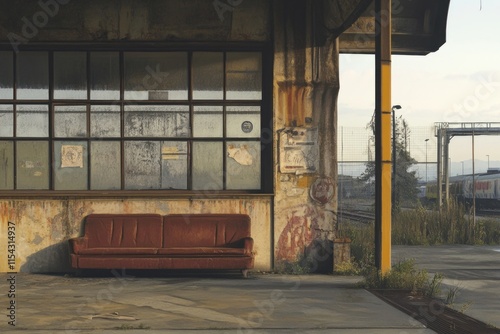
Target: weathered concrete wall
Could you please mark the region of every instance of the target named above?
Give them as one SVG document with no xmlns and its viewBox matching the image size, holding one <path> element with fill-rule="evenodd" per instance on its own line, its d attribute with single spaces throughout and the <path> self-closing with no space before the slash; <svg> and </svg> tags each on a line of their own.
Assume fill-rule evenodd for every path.
<svg viewBox="0 0 500 334">
<path fill-rule="evenodd" d="M 275 261 L 294 261 L 307 256 L 318 269 L 331 270 L 331 241 L 335 235 L 337 203 L 336 183 L 337 177 L 336 142 L 336 102 L 339 89 L 338 74 L 338 50 L 336 38 L 321 36 L 315 31 L 313 21 L 314 1 L 278 1 L 276 5 L 274 34 L 275 40 L 274 76 L 275 142 L 276 161 L 282 163 L 275 171 L 276 193 L 274 205 Z M 304 154 L 299 152 L 293 157 L 287 160 L 287 150 L 279 140 L 282 131 L 293 133 L 296 128 L 298 133 L 317 131 L 317 139 L 304 146 Z M 299 162 L 307 159 L 313 168 L 304 174 L 283 172 L 283 161 Z M 318 146 L 311 150 L 311 145 Z"/>
<path fill-rule="evenodd" d="M 241 1 L 171 0 L 167 1 L 161 0 L 136 1 L 130 0 L 43 0 L 39 1 L 25 0 L 14 1 L 0 0 L 0 40 L 23 44 L 44 41 L 265 41 L 270 40 L 270 2 L 263 0 Z"/>
<path fill-rule="evenodd" d="M 27 272 L 71 272 L 69 259 L 68 238 L 82 235 L 83 220 L 86 215 L 93 213 L 157 213 L 162 215 L 184 213 L 239 213 L 248 214 L 252 221 L 252 235 L 255 240 L 254 249 L 256 253 L 255 268 L 262 270 L 269 270 L 271 266 L 271 200 L 267 198 L 248 198 L 246 199 L 180 199 L 176 200 L 152 199 L 125 199 L 121 200 L 83 199 L 25 200 L 0 200 L 0 249 L 6 250 L 8 242 L 8 230 L 9 222 L 15 224 L 16 270 L 9 269 L 6 255 L 0 261 L 0 272 L 16 271 Z"/>
</svg>

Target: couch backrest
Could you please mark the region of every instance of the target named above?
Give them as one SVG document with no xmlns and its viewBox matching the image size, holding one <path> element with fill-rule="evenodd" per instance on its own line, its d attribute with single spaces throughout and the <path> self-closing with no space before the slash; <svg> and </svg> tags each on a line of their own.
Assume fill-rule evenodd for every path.
<svg viewBox="0 0 500 334">
<path fill-rule="evenodd" d="M 176 214 L 174 215 L 168 215 L 164 217 L 164 243 L 162 247 L 243 247 L 242 238 L 250 236 L 250 216 L 242 214 Z"/>
<path fill-rule="evenodd" d="M 85 236 L 88 237 L 88 248 L 103 247 L 153 247 L 162 248 L 163 224 L 163 216 L 156 214 L 92 214 L 86 217 L 85 226 Z"/>
</svg>

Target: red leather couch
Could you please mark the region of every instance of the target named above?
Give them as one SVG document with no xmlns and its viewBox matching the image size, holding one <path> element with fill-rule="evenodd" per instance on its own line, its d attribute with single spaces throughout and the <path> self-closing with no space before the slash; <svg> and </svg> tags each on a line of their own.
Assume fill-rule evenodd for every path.
<svg viewBox="0 0 500 334">
<path fill-rule="evenodd" d="M 70 246 L 71 266 L 76 269 L 237 269 L 242 271 L 245 277 L 254 264 L 253 241 L 250 235 L 250 217 L 242 214 L 182 214 L 161 216 L 157 214 L 91 214 L 85 218 L 85 233 L 83 237 L 69 239 Z"/>
</svg>

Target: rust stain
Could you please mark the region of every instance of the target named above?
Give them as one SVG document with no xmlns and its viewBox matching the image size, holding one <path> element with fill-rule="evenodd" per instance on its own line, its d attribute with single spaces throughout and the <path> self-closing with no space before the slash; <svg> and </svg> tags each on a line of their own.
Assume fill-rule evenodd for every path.
<svg viewBox="0 0 500 334">
<path fill-rule="evenodd" d="M 306 175 L 298 177 L 297 183 L 297 187 L 302 188 L 309 188 L 309 187 L 312 183 L 313 177 L 308 175 Z"/>
<path fill-rule="evenodd" d="M 281 84 L 280 83 L 278 92 L 279 100 L 278 98 L 279 103 L 278 110 L 281 110 L 284 118 L 285 126 L 305 126 L 305 117 L 310 117 L 312 113 L 310 109 L 310 93 L 311 87 L 305 83 L 299 83 L 285 82 Z"/>
</svg>

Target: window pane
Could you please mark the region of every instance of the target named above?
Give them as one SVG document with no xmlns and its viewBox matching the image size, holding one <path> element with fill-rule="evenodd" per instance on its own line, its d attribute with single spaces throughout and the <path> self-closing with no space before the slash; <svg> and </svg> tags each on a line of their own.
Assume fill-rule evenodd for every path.
<svg viewBox="0 0 500 334">
<path fill-rule="evenodd" d="M 130 100 L 185 100 L 188 98 L 187 85 L 187 53 L 183 52 L 129 52 L 124 54 L 125 60 L 125 99 Z"/>
<path fill-rule="evenodd" d="M 48 91 L 49 82 L 48 67 L 48 52 L 19 52 L 17 55 L 17 99 L 48 99 L 49 96 Z"/>
<path fill-rule="evenodd" d="M 49 146 L 47 141 L 18 141 L 16 145 L 17 162 L 16 163 L 16 188 L 21 190 L 32 189 L 49 189 Z"/>
<path fill-rule="evenodd" d="M 222 137 L 223 133 L 223 110 L 222 106 L 194 106 L 193 125 L 193 137 Z"/>
<path fill-rule="evenodd" d="M 261 134 L 261 111 L 259 106 L 231 106 L 226 109 L 226 128 L 227 137 L 251 138 L 259 138 Z"/>
<path fill-rule="evenodd" d="M 54 99 L 87 99 L 87 71 L 86 52 L 54 52 Z"/>
<path fill-rule="evenodd" d="M 12 190 L 14 186 L 14 161 L 13 146 L 13 142 L 7 141 L 0 141 L 0 190 Z"/>
<path fill-rule="evenodd" d="M 261 189 L 261 163 L 260 158 L 261 154 L 260 149 L 260 142 L 228 142 L 227 145 L 226 174 L 226 181 L 227 189 Z"/>
<path fill-rule="evenodd" d="M 54 106 L 54 133 L 56 137 L 86 137 L 87 127 L 86 106 Z"/>
<path fill-rule="evenodd" d="M 187 142 L 169 142 L 165 141 L 162 142 L 161 157 L 161 189 L 187 189 Z"/>
<path fill-rule="evenodd" d="M 223 162 L 222 143 L 218 142 L 193 142 L 193 165 L 192 176 L 193 190 L 220 190 L 223 186 Z"/>
<path fill-rule="evenodd" d="M 150 105 L 148 106 L 125 106 L 125 136 L 130 137 L 185 137 L 189 135 L 189 106 L 162 106 Z"/>
<path fill-rule="evenodd" d="M 193 88 L 193 99 L 223 99 L 223 53 L 209 52 L 193 52 L 192 67 L 192 74 L 193 78 L 192 82 Z"/>
<path fill-rule="evenodd" d="M 120 106 L 112 105 L 92 105 L 91 108 L 91 114 L 90 119 L 91 127 L 90 129 L 92 137 L 120 137 Z"/>
<path fill-rule="evenodd" d="M 161 185 L 161 173 L 160 169 L 161 163 L 161 157 L 160 142 L 152 141 L 126 141 L 124 147 L 125 189 L 159 189 Z"/>
<path fill-rule="evenodd" d="M 120 142 L 116 141 L 101 141 L 97 142 L 91 142 L 91 190 L 106 190 L 121 189 L 121 175 Z"/>
<path fill-rule="evenodd" d="M 0 51 L 0 99 L 13 99 L 13 59 L 12 52 L 4 51 Z"/>
<path fill-rule="evenodd" d="M 260 53 L 242 52 L 231 52 L 227 54 L 227 64 L 226 68 L 227 72 L 226 81 L 226 99 L 237 100 L 245 99 L 252 100 L 258 100 L 262 98 L 262 62 Z"/>
<path fill-rule="evenodd" d="M 16 118 L 17 121 L 16 126 L 16 137 L 48 137 L 48 105 L 17 105 Z"/>
<path fill-rule="evenodd" d="M 0 105 L 0 137 L 12 137 L 13 135 L 13 106 L 11 105 Z"/>
<path fill-rule="evenodd" d="M 58 141 L 54 143 L 54 157 L 55 165 L 53 166 L 54 174 L 54 190 L 84 190 L 88 189 L 88 166 L 87 162 L 88 150 L 88 143 L 84 141 Z"/>
<path fill-rule="evenodd" d="M 120 83 L 119 60 L 119 52 L 92 52 L 90 56 L 90 75 L 91 87 L 90 98 L 93 100 L 118 100 L 120 97 Z"/>
</svg>

